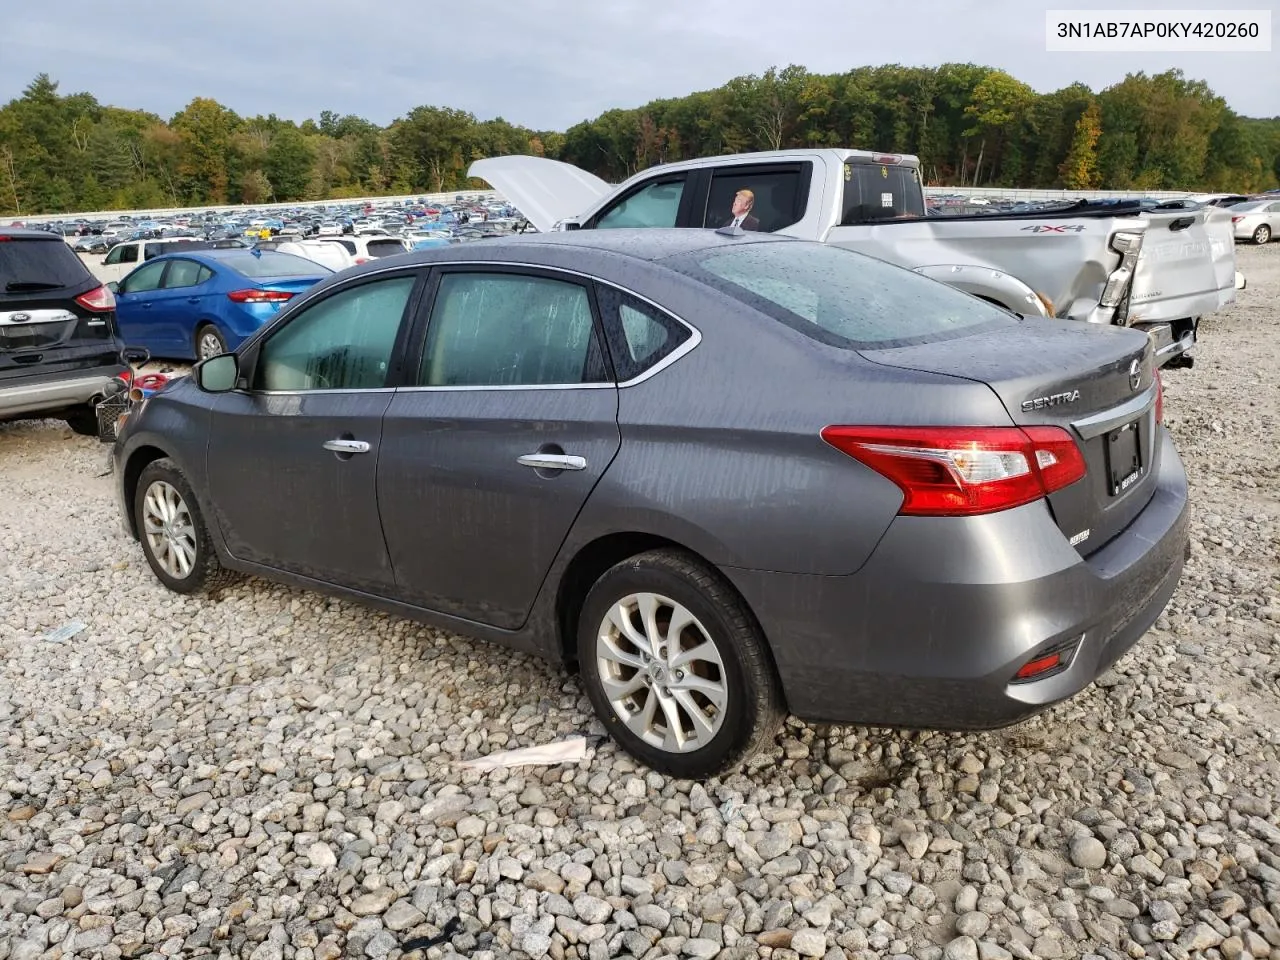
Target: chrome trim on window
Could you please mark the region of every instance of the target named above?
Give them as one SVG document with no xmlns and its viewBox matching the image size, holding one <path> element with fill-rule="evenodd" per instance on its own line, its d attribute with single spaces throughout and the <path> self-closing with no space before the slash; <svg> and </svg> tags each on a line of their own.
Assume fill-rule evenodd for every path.
<svg viewBox="0 0 1280 960">
<path fill-rule="evenodd" d="M 410 264 L 403 263 L 361 273 L 349 283 L 326 289 L 326 295 L 336 295 L 376 275 L 452 266 L 497 268 L 511 267 L 559 273 L 612 287 L 660 311 L 686 328 L 691 336 L 668 356 L 629 381 L 619 382 L 513 385 L 406 386 L 397 388 L 344 389 L 340 390 L 315 389 L 278 391 L 256 390 L 238 390 L 234 392 L 252 395 L 287 395 L 393 392 L 454 392 L 623 388 L 636 386 L 665 369 L 690 352 L 701 343 L 702 336 L 697 328 L 664 306 L 618 283 L 568 268 L 516 261 L 492 260 L 441 260 Z M 291 301 L 289 307 L 290 316 L 299 311 L 315 294 L 308 292 Z M 264 339 L 272 328 L 264 328 L 256 339 Z"/>
</svg>

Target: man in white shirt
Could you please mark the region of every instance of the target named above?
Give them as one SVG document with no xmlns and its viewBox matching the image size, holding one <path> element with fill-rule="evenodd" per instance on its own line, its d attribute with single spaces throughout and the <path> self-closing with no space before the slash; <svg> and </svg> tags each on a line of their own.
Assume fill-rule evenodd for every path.
<svg viewBox="0 0 1280 960">
<path fill-rule="evenodd" d="M 760 226 L 758 218 L 752 216 L 750 212 L 754 204 L 754 192 L 748 189 L 742 189 L 736 193 L 731 209 L 732 218 L 721 226 L 723 227 L 739 227 L 744 230 L 758 231 Z"/>
</svg>

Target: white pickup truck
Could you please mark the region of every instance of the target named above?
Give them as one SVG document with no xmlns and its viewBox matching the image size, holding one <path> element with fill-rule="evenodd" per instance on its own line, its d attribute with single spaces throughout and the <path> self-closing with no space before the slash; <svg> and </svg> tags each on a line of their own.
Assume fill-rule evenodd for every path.
<svg viewBox="0 0 1280 960">
<path fill-rule="evenodd" d="M 488 181 L 540 231 L 634 227 L 720 228 L 732 225 L 836 244 L 915 270 L 1025 316 L 1054 317 L 1146 329 L 1154 341 L 1158 362 L 1190 365 L 1199 319 L 1233 301 L 1244 280 L 1236 272 L 1230 213 L 1215 207 L 1143 210 L 1138 204 L 1063 202 L 1059 209 L 955 216 L 929 215 L 916 156 L 821 148 L 710 157 L 651 167 L 616 186 L 569 164 L 531 156 L 503 156 L 474 161 L 468 175 Z"/>
</svg>

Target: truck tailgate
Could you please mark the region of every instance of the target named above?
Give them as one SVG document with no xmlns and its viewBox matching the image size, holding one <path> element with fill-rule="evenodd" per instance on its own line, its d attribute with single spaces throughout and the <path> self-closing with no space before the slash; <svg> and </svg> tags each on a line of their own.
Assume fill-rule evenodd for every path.
<svg viewBox="0 0 1280 960">
<path fill-rule="evenodd" d="M 1224 228 L 1216 210 L 1202 209 L 1148 211 L 1142 216 L 1148 223 L 1131 290 L 1128 322 L 1145 324 L 1197 317 L 1212 313 L 1235 299 L 1235 253 L 1230 231 L 1230 218 L 1227 214 Z"/>
</svg>

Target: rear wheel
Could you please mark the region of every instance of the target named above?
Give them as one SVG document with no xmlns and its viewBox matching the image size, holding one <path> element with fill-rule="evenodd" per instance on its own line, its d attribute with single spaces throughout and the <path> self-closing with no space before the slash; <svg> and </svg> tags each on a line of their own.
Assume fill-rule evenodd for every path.
<svg viewBox="0 0 1280 960">
<path fill-rule="evenodd" d="M 730 770 L 756 754 L 777 732 L 785 713 L 780 686 L 759 627 L 743 602 L 715 571 L 684 553 L 660 549 L 632 557 L 607 570 L 590 590 L 580 615 L 578 645 L 583 680 L 597 716 L 625 750 L 655 770 L 682 778 L 702 779 Z"/>
<path fill-rule="evenodd" d="M 159 580 L 172 591 L 185 594 L 208 590 L 232 581 L 237 575 L 221 567 L 188 479 L 171 459 L 163 458 L 148 464 L 142 471 L 134 497 L 134 516 L 142 547 L 149 565 Z"/>
<path fill-rule="evenodd" d="M 225 339 L 214 324 L 206 324 L 197 329 L 195 341 L 197 359 L 202 360 L 227 352 Z"/>
<path fill-rule="evenodd" d="M 1266 224 L 1258 226 L 1253 235 L 1253 239 L 1255 243 L 1260 245 L 1265 244 L 1271 239 L 1271 228 Z"/>
</svg>

